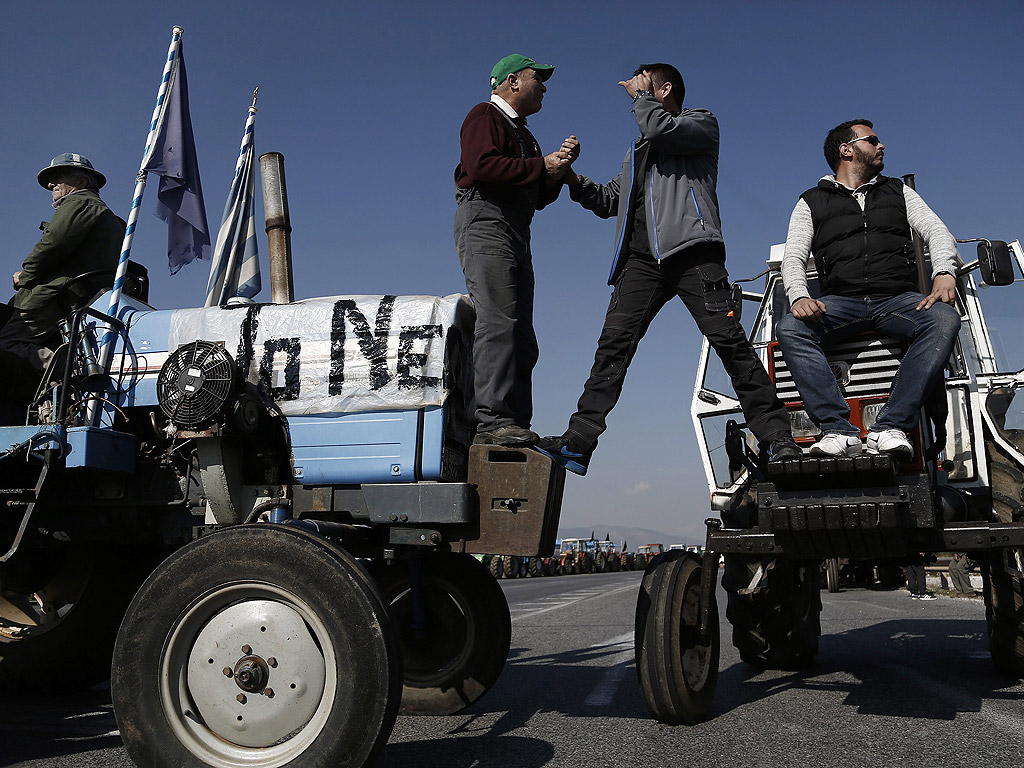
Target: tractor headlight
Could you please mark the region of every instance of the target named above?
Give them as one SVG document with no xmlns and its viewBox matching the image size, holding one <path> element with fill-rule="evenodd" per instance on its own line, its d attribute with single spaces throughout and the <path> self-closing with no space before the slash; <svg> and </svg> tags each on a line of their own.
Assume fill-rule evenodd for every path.
<svg viewBox="0 0 1024 768">
<path fill-rule="evenodd" d="M 887 403 L 884 402 L 863 405 L 861 412 L 862 422 L 864 430 L 869 431 L 876 421 L 881 410 Z"/>
<path fill-rule="evenodd" d="M 789 412 L 789 416 L 793 437 L 798 439 L 814 437 L 822 433 L 820 429 L 812 422 L 810 418 L 804 410 L 795 410 Z"/>
</svg>

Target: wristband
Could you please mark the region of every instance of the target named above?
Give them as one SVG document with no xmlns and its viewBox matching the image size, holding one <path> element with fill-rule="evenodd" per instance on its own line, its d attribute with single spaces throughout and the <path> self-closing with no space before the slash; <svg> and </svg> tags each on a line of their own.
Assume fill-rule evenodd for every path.
<svg viewBox="0 0 1024 768">
<path fill-rule="evenodd" d="M 653 93 L 649 90 L 641 89 L 636 91 L 632 98 L 634 105 L 638 99 L 644 96 L 653 97 Z"/>
</svg>

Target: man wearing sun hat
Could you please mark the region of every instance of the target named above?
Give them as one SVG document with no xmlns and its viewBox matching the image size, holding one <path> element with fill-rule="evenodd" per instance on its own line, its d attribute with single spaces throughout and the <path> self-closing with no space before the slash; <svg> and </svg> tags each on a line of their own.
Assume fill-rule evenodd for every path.
<svg viewBox="0 0 1024 768">
<path fill-rule="evenodd" d="M 111 284 L 126 226 L 99 197 L 98 191 L 106 182 L 104 175 L 95 169 L 87 158 L 77 153 L 64 153 L 54 158 L 37 176 L 40 186 L 51 191 L 55 212 L 51 221 L 41 223 L 42 236 L 13 277 L 16 294 L 11 303 L 12 315 L 0 332 L 0 362 L 8 372 L 22 372 L 24 376 L 4 375 L 5 383 L 0 385 L 0 394 L 11 396 L 24 395 L 28 388 L 33 389 L 52 355 L 51 348 L 57 325 L 70 308 L 80 307 L 98 291 Z M 79 281 L 67 291 L 66 305 L 62 306 L 58 297 L 66 283 L 78 274 L 109 269 L 107 274 Z"/>
<path fill-rule="evenodd" d="M 476 314 L 474 350 L 474 413 L 477 443 L 527 446 L 537 441 L 537 435 L 529 429 L 532 416 L 532 372 L 539 355 L 533 324 L 534 277 L 529 236 L 533 214 L 558 198 L 564 173 L 580 151 L 578 141 L 570 135 L 557 152 L 544 156 L 525 119 L 541 109 L 547 81 L 555 68 L 513 53 L 496 62 L 490 74 L 491 100 L 475 105 L 464 120 L 460 134 L 461 156 L 454 173 L 457 208 L 454 225 L 456 247 Z"/>
</svg>

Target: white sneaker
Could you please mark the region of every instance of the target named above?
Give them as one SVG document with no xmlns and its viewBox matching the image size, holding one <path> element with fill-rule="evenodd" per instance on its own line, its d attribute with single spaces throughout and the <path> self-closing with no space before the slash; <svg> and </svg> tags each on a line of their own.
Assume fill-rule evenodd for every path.
<svg viewBox="0 0 1024 768">
<path fill-rule="evenodd" d="M 920 595 L 919 594 L 918 599 L 922 600 L 929 601 L 937 600 L 937 597 L 931 593 L 927 592 Z"/>
<path fill-rule="evenodd" d="M 858 436 L 839 433 L 827 433 L 815 444 L 808 450 L 811 455 L 822 455 L 835 457 L 859 455 L 862 451 L 862 445 Z"/>
<path fill-rule="evenodd" d="M 893 428 L 875 432 L 869 432 L 867 439 L 867 452 L 872 453 L 883 453 L 898 454 L 909 459 L 913 458 L 914 452 L 913 447 L 903 430 Z"/>
</svg>

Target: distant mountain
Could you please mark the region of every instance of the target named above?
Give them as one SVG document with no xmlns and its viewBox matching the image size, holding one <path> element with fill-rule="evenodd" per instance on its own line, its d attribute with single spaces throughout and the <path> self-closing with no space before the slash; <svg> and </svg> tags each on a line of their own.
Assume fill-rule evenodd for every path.
<svg viewBox="0 0 1024 768">
<path fill-rule="evenodd" d="M 704 544 L 703 540 L 691 540 L 687 537 L 644 528 L 615 526 L 595 528 L 570 527 L 558 529 L 558 538 L 580 538 L 589 539 L 592 533 L 597 540 L 605 540 L 606 537 L 616 544 L 621 545 L 624 540 L 628 543 L 628 550 L 635 550 L 639 545 L 661 543 L 666 549 L 672 544 L 678 543 L 687 544 Z"/>
</svg>

